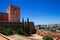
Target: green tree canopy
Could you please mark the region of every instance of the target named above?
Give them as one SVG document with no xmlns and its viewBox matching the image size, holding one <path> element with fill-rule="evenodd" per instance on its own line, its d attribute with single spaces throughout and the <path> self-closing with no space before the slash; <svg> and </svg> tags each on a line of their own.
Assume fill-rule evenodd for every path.
<svg viewBox="0 0 60 40">
<path fill-rule="evenodd" d="M 53 40 L 53 38 L 51 36 L 47 35 L 45 36 L 43 36 L 43 40 Z"/>
</svg>

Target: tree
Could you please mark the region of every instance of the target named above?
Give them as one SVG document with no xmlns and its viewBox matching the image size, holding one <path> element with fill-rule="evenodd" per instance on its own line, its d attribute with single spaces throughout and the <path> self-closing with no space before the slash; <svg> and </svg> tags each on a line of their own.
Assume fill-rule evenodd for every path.
<svg viewBox="0 0 60 40">
<path fill-rule="evenodd" d="M 56 32 L 56 29 L 51 29 L 50 31 L 52 32 Z"/>
<path fill-rule="evenodd" d="M 24 22 L 24 18 L 22 18 L 22 27 L 24 31 L 24 26 L 25 26 Z"/>
<path fill-rule="evenodd" d="M 27 33 L 27 28 L 26 30 L 27 25 L 25 24 L 28 22 L 25 21 L 24 23 L 25 27 L 24 25 L 24 30 L 23 31 Z"/>
<path fill-rule="evenodd" d="M 27 30 L 28 35 L 30 31 L 29 24 L 29 18 L 27 18 L 27 24 L 26 22 Z"/>
<path fill-rule="evenodd" d="M 43 36 L 43 40 L 53 40 L 53 38 L 51 36 L 47 35 L 45 36 Z"/>
<path fill-rule="evenodd" d="M 22 18 L 22 31 L 28 34 L 29 34 L 29 18 L 27 18 L 27 21 L 24 21 L 24 18 Z"/>
</svg>

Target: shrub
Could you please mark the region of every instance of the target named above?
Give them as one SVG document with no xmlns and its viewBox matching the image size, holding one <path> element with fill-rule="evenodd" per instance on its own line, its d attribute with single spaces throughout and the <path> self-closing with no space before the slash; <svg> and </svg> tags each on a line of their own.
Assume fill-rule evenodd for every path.
<svg viewBox="0 0 60 40">
<path fill-rule="evenodd" d="M 53 40 L 53 38 L 51 36 L 47 35 L 45 36 L 43 36 L 43 40 Z"/>
<path fill-rule="evenodd" d="M 29 34 L 24 31 L 23 32 L 23 28 L 13 28 L 7 27 L 9 28 L 4 27 L 6 28 L 0 28 L 0 33 L 4 34 L 5 35 L 11 35 L 15 34 L 26 35 L 27 36 Z"/>
</svg>

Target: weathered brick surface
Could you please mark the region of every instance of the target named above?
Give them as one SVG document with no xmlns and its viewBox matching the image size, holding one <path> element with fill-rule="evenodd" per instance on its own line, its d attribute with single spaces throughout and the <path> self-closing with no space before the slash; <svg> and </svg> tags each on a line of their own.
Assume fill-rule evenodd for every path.
<svg viewBox="0 0 60 40">
<path fill-rule="evenodd" d="M 1 23 L 3 21 L 4 22 L 8 21 L 6 22 L 20 22 L 20 8 L 19 7 L 10 5 L 9 7 L 8 5 L 7 13 L 0 12 L 0 19 Z"/>
<path fill-rule="evenodd" d="M 8 15 L 9 19 L 8 17 L 9 21 L 10 22 L 20 22 L 20 8 L 16 6 L 10 5 L 9 6 L 7 10 Z"/>
<path fill-rule="evenodd" d="M 3 21 L 8 21 L 8 14 L 6 13 L 0 12 L 0 21 L 3 22 L 1 21 L 5 22 Z"/>
<path fill-rule="evenodd" d="M 35 31 L 34 22 L 29 22 L 30 33 L 35 33 Z"/>
</svg>

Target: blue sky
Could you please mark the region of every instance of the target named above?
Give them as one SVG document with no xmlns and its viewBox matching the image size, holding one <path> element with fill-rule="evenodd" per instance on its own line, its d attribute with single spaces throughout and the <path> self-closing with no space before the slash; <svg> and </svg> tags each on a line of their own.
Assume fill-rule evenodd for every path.
<svg viewBox="0 0 60 40">
<path fill-rule="evenodd" d="M 35 25 L 40 24 L 59 24 L 60 22 L 60 0 L 0 0 L 0 12 L 6 12 L 7 6 L 11 4 L 14 5 L 19 6 L 20 7 L 20 11 L 21 17 L 20 15 L 22 21 L 22 17 L 24 17 L 25 21 L 28 17 L 30 20 L 31 21 L 35 23 Z"/>
</svg>

